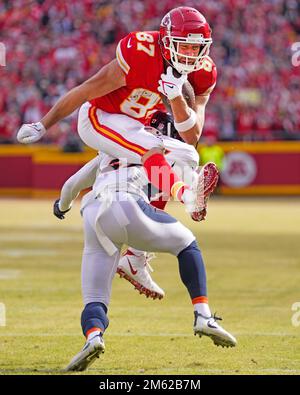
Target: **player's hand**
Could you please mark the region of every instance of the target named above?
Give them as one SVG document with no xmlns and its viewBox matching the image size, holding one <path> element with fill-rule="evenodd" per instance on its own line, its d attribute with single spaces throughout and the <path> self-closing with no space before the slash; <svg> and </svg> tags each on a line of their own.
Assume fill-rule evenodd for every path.
<svg viewBox="0 0 300 395">
<path fill-rule="evenodd" d="M 187 75 L 180 75 L 179 77 L 175 77 L 173 73 L 173 69 L 170 65 L 167 69 L 166 74 L 161 74 L 161 79 L 159 80 L 159 84 L 158 91 L 160 92 L 170 100 L 174 99 L 179 96 L 182 95 L 182 88 L 184 84 L 187 80 Z"/>
<path fill-rule="evenodd" d="M 33 143 L 36 142 L 41 139 L 44 134 L 46 133 L 46 129 L 45 128 L 41 122 L 36 122 L 38 123 L 27 124 L 23 124 L 19 130 L 17 134 L 17 139 L 20 143 L 27 144 Z"/>
<path fill-rule="evenodd" d="M 60 219 L 64 219 L 65 218 L 65 214 L 69 211 L 70 211 L 71 208 L 69 208 L 69 209 L 65 211 L 61 211 L 59 207 L 59 199 L 57 199 L 54 204 L 53 207 L 53 213 L 56 217 Z"/>
</svg>

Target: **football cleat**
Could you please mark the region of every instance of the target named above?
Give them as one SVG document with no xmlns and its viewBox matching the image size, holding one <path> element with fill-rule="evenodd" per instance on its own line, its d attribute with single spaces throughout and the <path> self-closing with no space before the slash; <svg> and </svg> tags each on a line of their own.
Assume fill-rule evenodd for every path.
<svg viewBox="0 0 300 395">
<path fill-rule="evenodd" d="M 81 351 L 74 357 L 64 371 L 83 371 L 87 369 L 99 356 L 99 355 L 105 351 L 105 346 L 104 341 L 101 335 L 98 334 L 85 343 L 85 345 Z"/>
<path fill-rule="evenodd" d="M 152 280 L 149 270 L 154 271 L 149 264 L 149 262 L 155 255 L 144 252 L 142 255 L 138 256 L 128 249 L 125 252 L 120 259 L 118 264 L 117 271 L 121 278 L 124 278 L 128 281 L 142 294 L 146 295 L 147 299 L 149 297 L 153 299 L 162 299 L 165 294 L 163 290 Z"/>
<path fill-rule="evenodd" d="M 212 162 L 207 162 L 201 169 L 199 168 L 198 174 L 193 184 L 191 192 L 194 200 L 190 203 L 186 204 L 188 212 L 193 220 L 198 222 L 204 220 L 206 216 L 207 212 L 207 203 L 210 196 L 216 188 L 218 181 L 219 177 L 219 173 L 216 165 Z M 188 189 L 185 193 L 189 193 Z"/>
<path fill-rule="evenodd" d="M 206 317 L 195 311 L 194 313 L 195 317 L 194 326 L 194 335 L 199 335 L 200 338 L 203 335 L 211 338 L 215 345 L 225 347 L 232 347 L 236 346 L 237 342 L 234 336 L 233 336 L 228 332 L 221 327 L 216 321 L 222 319 L 216 316 Z"/>
</svg>

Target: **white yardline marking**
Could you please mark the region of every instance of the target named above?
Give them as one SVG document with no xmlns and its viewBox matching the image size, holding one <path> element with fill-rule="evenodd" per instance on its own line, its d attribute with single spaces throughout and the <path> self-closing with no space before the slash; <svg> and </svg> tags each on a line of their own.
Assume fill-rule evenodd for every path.
<svg viewBox="0 0 300 395">
<path fill-rule="evenodd" d="M 61 243 L 67 241 L 82 240 L 81 233 L 80 235 L 76 235 L 72 234 L 68 236 L 66 235 L 58 235 L 44 234 L 40 234 L 32 233 L 28 232 L 27 234 L 22 234 L 4 235 L 0 235 L 0 242 L 4 242 L 33 241 L 54 242 Z"/>
<path fill-rule="evenodd" d="M 18 230 L 19 232 L 23 230 L 26 232 L 44 231 L 55 230 L 61 232 L 65 231 L 66 232 L 70 231 L 74 232 L 78 232 L 82 233 L 82 227 L 81 225 L 77 225 L 59 226 L 62 224 L 58 223 L 57 225 L 50 224 L 44 223 L 46 224 L 30 224 L 30 226 L 26 226 L 18 225 Z M 1 232 L 1 229 L 5 230 L 6 226 L 1 224 L 0 229 Z"/>
<path fill-rule="evenodd" d="M 10 250 L 1 250 L 0 252 L 0 256 L 5 257 L 15 258 L 19 258 L 31 256 L 56 256 L 60 254 L 58 253 L 60 252 L 46 249 L 37 250 L 37 249 L 32 250 L 28 249 L 16 249 L 12 250 L 8 249 Z"/>
<path fill-rule="evenodd" d="M 191 372 L 199 371 L 199 376 L 203 376 L 207 373 L 236 373 L 239 375 L 245 373 L 252 373 L 252 374 L 264 372 L 274 373 L 278 372 L 287 373 L 299 373 L 300 370 L 294 369 L 267 369 L 235 369 L 209 369 L 202 367 L 188 368 L 178 368 L 178 370 L 175 368 L 168 368 L 146 369 L 142 369 L 143 374 L 151 374 L 151 372 L 155 371 L 157 375 L 157 373 L 164 372 L 176 372 L 176 374 L 180 374 L 182 371 L 186 372 L 193 371 Z M 103 369 L 89 368 L 88 372 L 89 371 L 108 374 L 112 373 L 113 374 L 121 374 L 126 370 L 123 368 L 117 369 Z M 138 369 L 127 369 L 126 372 L 137 373 L 141 373 Z"/>
<path fill-rule="evenodd" d="M 6 280 L 15 279 L 20 276 L 21 270 L 4 269 L 0 269 L 0 280 Z"/>
<path fill-rule="evenodd" d="M 299 373 L 300 370 L 294 369 L 253 369 L 208 369 L 204 367 L 198 368 L 199 367 L 191 368 L 176 368 L 138 369 L 128 369 L 120 368 L 112 369 L 106 368 L 108 369 L 102 368 L 96 369 L 98 368 L 91 368 L 85 373 L 89 374 L 89 372 L 100 374 L 124 374 L 124 372 L 134 374 L 152 374 L 148 372 L 154 372 L 157 374 L 164 373 L 176 372 L 176 374 L 180 374 L 182 372 L 193 372 L 197 371 L 198 376 L 203 376 L 207 373 L 235 373 L 238 375 L 246 373 L 250 374 L 269 373 Z M 0 373 L 29 373 L 33 374 L 44 373 L 53 373 L 71 375 L 74 373 L 70 372 L 65 372 L 63 367 L 59 367 L 46 369 L 48 368 L 41 369 L 29 368 L 25 369 L 20 368 L 10 369 L 0 369 Z"/>
<path fill-rule="evenodd" d="M 0 302 L 0 328 L 1 326 L 5 327 L 6 325 L 6 308 L 5 304 Z"/>
<path fill-rule="evenodd" d="M 106 333 L 105 336 L 108 337 L 191 337 L 191 332 L 187 333 L 158 333 L 154 334 L 150 333 Z M 35 334 L 13 333 L 1 334 L 0 332 L 0 337 L 55 337 L 59 336 L 68 337 L 81 336 L 79 332 L 77 333 L 43 333 Z M 246 332 L 242 333 L 235 333 L 236 336 L 264 336 L 287 337 L 300 337 L 300 335 L 296 334 L 288 333 L 263 333 L 257 332 L 249 333 Z"/>
</svg>

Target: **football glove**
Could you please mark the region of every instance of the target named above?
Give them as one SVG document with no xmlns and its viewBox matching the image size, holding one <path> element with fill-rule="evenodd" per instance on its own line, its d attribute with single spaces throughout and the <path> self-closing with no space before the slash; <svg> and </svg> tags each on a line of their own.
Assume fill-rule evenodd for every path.
<svg viewBox="0 0 300 395">
<path fill-rule="evenodd" d="M 61 220 L 65 218 L 65 214 L 69 211 L 70 211 L 71 208 L 67 209 L 69 210 L 61 211 L 59 207 L 59 201 L 61 200 L 57 199 L 54 204 L 53 207 L 53 213 L 57 218 L 61 219 Z"/>
<path fill-rule="evenodd" d="M 17 134 L 17 139 L 20 143 L 27 144 L 33 143 L 36 142 L 41 139 L 44 134 L 46 133 L 46 129 L 45 128 L 41 122 L 36 122 L 38 123 L 27 124 L 23 124 L 19 130 Z"/>
<path fill-rule="evenodd" d="M 181 95 L 182 95 L 182 88 L 184 84 L 187 80 L 187 75 L 181 75 L 177 77 L 174 76 L 173 69 L 170 65 L 167 69 L 166 74 L 162 73 L 161 75 L 161 79 L 159 81 L 158 91 L 168 98 L 168 100 L 172 100 Z"/>
</svg>

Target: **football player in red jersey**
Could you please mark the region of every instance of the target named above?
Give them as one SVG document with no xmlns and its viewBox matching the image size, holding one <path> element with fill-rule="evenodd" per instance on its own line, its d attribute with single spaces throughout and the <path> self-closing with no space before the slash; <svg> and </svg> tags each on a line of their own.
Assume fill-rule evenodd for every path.
<svg viewBox="0 0 300 395">
<path fill-rule="evenodd" d="M 178 178 L 165 159 L 163 143 L 160 138 L 145 131 L 144 124 L 147 117 L 156 111 L 164 109 L 162 97 L 167 98 L 171 107 L 177 131 L 186 143 L 195 145 L 199 139 L 203 128 L 205 106 L 216 81 L 216 67 L 208 55 L 212 41 L 210 28 L 204 16 L 194 8 L 180 7 L 172 10 L 163 18 L 159 31 L 131 33 L 120 41 L 116 53 L 116 58 L 106 65 L 96 74 L 82 84 L 74 88 L 64 95 L 38 123 L 22 125 L 17 136 L 20 143 L 30 143 L 38 141 L 50 127 L 80 107 L 78 122 L 78 132 L 84 142 L 91 147 L 114 157 L 127 158 L 130 163 L 143 164 L 150 181 L 160 189 L 186 204 L 189 211 L 201 213 L 205 207 L 205 201 L 214 189 L 214 181 L 209 188 L 203 189 L 203 181 L 199 176 L 199 184 L 194 191 Z M 188 106 L 182 94 L 182 87 L 188 79 L 193 87 L 196 97 L 195 111 Z M 212 166 L 206 169 L 210 179 L 218 179 L 216 168 Z M 157 177 L 157 173 L 163 169 L 163 177 Z"/>
</svg>

